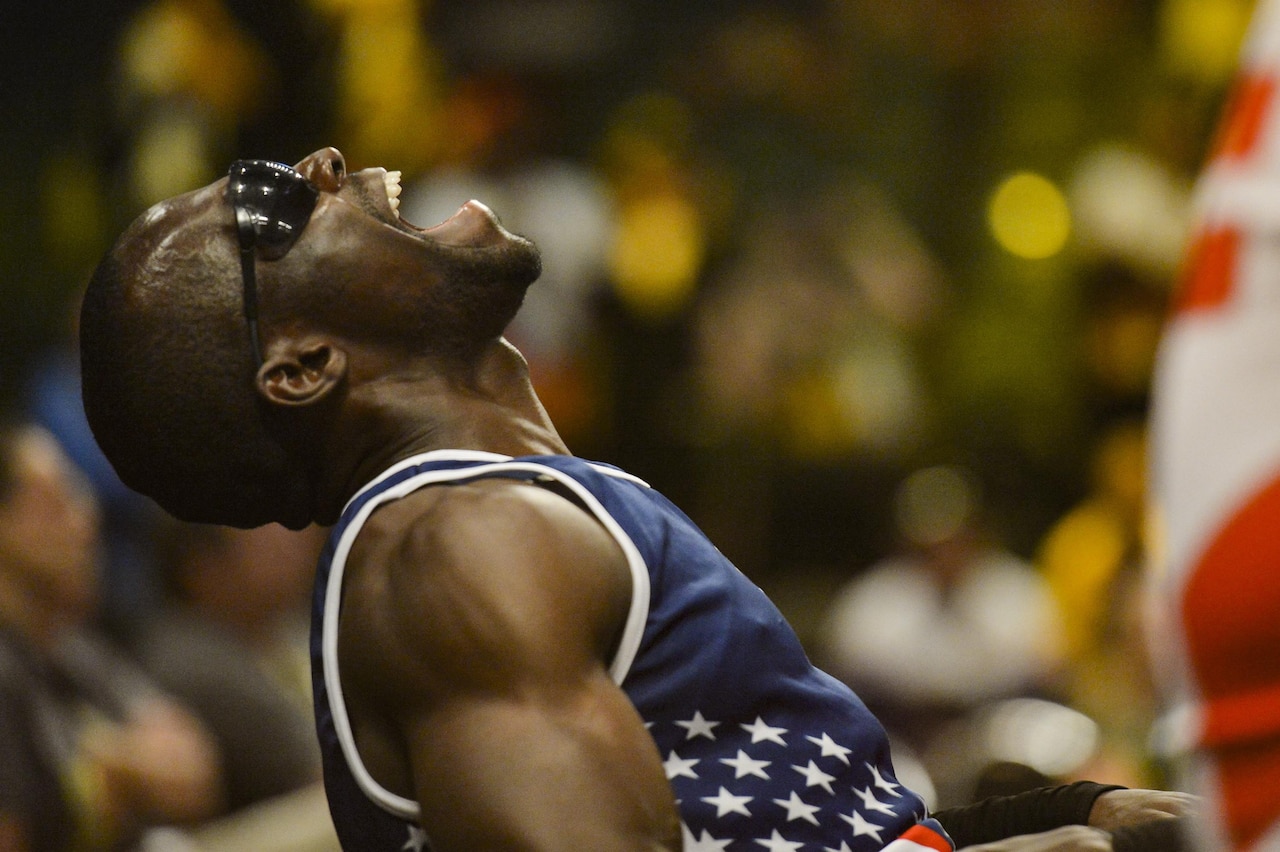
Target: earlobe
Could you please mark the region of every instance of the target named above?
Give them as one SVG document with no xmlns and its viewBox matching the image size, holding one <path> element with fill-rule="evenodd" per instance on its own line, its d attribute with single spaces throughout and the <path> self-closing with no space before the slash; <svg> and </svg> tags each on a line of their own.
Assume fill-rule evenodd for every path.
<svg viewBox="0 0 1280 852">
<path fill-rule="evenodd" d="M 326 398 L 345 378 L 347 369 L 347 354 L 327 340 L 307 339 L 294 341 L 285 341 L 270 347 L 264 355 L 264 361 L 256 376 L 256 389 L 268 402 L 283 406 L 305 406 L 315 404 Z"/>
</svg>

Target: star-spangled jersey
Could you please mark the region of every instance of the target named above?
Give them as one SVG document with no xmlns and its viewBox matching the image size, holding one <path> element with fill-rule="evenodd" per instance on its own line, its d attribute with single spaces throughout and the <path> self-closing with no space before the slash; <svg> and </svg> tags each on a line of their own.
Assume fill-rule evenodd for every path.
<svg viewBox="0 0 1280 852">
<path fill-rule="evenodd" d="M 314 696 L 330 809 L 344 849 L 376 852 L 430 849 L 428 836 L 417 823 L 418 803 L 388 792 L 369 775 L 356 749 L 342 695 L 337 644 L 338 607 L 347 553 L 367 518 L 378 507 L 426 486 L 502 477 L 556 485 L 594 515 L 624 550 L 633 576 L 632 608 L 610 671 L 640 713 L 658 748 L 682 818 L 685 852 L 760 849 L 787 852 L 824 849 L 839 852 L 951 850 L 952 846 L 919 797 L 896 781 L 884 729 L 849 688 L 811 665 L 793 631 L 765 595 L 730 563 L 680 510 L 643 482 L 615 468 L 567 456 L 509 457 L 469 451 L 435 451 L 397 463 L 349 501 L 321 556 L 317 575 L 312 635 Z"/>
</svg>

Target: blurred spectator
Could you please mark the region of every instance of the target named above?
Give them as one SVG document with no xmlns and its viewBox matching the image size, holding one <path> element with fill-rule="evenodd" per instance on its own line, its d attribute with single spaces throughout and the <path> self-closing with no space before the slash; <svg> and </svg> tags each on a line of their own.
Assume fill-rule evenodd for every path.
<svg viewBox="0 0 1280 852">
<path fill-rule="evenodd" d="M 895 496 L 895 513 L 903 548 L 856 577 L 837 596 L 828 613 L 823 644 L 827 670 L 851 683 L 891 732 L 922 751 L 942 724 L 970 713 L 998 699 L 1037 693 L 1047 687 L 1057 668 L 1060 642 L 1058 617 L 1047 588 L 1031 566 L 995 542 L 984 529 L 978 489 L 967 473 L 953 467 L 939 466 L 918 471 L 904 480 Z"/>
<path fill-rule="evenodd" d="M 307 601 L 320 541 L 314 533 L 296 533 L 275 525 L 249 530 L 172 522 L 162 532 L 159 556 L 168 590 L 168 603 L 140 634 L 136 649 L 140 660 L 161 685 L 192 707 L 214 736 L 223 769 L 223 805 L 227 814 L 320 781 L 319 751 L 312 722 L 307 645 Z"/>
<path fill-rule="evenodd" d="M 79 306 L 82 288 L 77 288 L 65 306 L 65 334 L 34 361 L 25 385 L 25 416 L 53 436 L 69 459 L 77 466 L 93 491 L 100 514 L 100 538 L 102 550 L 94 619 L 117 639 L 124 638 L 159 602 L 159 590 L 155 572 L 153 548 L 154 526 L 163 513 L 151 500 L 124 486 L 97 445 L 83 412 L 77 347 Z"/>
<path fill-rule="evenodd" d="M 1065 694 L 1073 708 L 1085 713 L 1099 724 L 1102 741 L 1098 764 L 1088 769 L 1091 779 L 1139 787 L 1162 782 L 1153 776 L 1149 750 L 1149 731 L 1155 715 L 1154 694 L 1143 646 L 1141 572 L 1146 553 L 1143 537 L 1146 434 L 1142 421 L 1125 419 L 1106 431 L 1093 452 L 1090 493 L 1050 528 L 1039 549 L 1036 561 L 1054 596 L 1063 618 L 1066 659 Z"/>
<path fill-rule="evenodd" d="M 924 327 L 943 294 L 943 276 L 914 233 L 878 189 L 851 179 L 821 198 L 776 197 L 743 220 L 737 248 L 718 268 L 700 297 L 693 323 L 693 432 L 703 473 L 698 518 L 748 575 L 759 576 L 768 568 L 855 560 L 861 563 L 883 552 L 880 494 L 900 475 L 902 462 L 927 442 L 932 425 L 930 400 L 912 337 Z"/>
<path fill-rule="evenodd" d="M 218 808 L 218 766 L 215 751 L 202 726 L 92 630 L 88 622 L 95 608 L 99 516 L 93 496 L 51 436 L 37 426 L 0 426 L 0 835 L 6 850 L 129 849 L 151 826 L 199 820 Z"/>
<path fill-rule="evenodd" d="M 789 459 L 827 461 L 865 454 L 896 459 L 919 447 L 928 421 L 919 368 L 904 331 L 920 329 L 940 296 L 941 274 L 907 225 L 876 188 L 849 181 L 824 200 L 776 197 L 762 214 L 743 225 L 740 251 L 710 285 L 697 320 L 698 381 L 706 410 L 702 425 L 710 442 L 748 433 L 768 436 Z"/>
</svg>

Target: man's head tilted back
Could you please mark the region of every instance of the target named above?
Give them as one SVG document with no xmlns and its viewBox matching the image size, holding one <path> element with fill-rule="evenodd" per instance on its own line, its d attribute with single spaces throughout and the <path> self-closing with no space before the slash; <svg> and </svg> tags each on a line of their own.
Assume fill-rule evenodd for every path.
<svg viewBox="0 0 1280 852">
<path fill-rule="evenodd" d="M 307 157 L 294 169 L 257 161 L 233 165 L 231 178 L 156 205 L 134 221 L 103 260 L 88 285 L 80 316 L 84 406 L 95 436 L 123 480 L 180 518 L 248 527 L 275 521 L 297 528 L 324 517 L 315 503 L 326 441 L 331 439 L 352 382 L 368 381 L 371 373 L 350 363 L 353 351 L 366 354 L 375 371 L 413 362 L 465 383 L 468 367 L 501 336 L 540 269 L 536 248 L 503 229 L 484 206 L 471 201 L 445 223 L 423 231 L 398 218 L 398 177 L 376 168 L 348 174 L 340 153 L 329 147 Z"/>
</svg>

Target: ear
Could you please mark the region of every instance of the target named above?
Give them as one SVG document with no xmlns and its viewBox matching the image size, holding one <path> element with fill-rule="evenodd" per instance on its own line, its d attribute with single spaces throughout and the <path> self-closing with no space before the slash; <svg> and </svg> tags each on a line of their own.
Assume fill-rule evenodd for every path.
<svg viewBox="0 0 1280 852">
<path fill-rule="evenodd" d="M 264 354 L 264 362 L 257 372 L 256 387 L 259 394 L 272 404 L 283 406 L 310 406 L 323 400 L 347 377 L 347 353 L 328 339 L 316 337 L 305 337 L 298 339 L 276 339 Z"/>
</svg>

